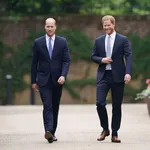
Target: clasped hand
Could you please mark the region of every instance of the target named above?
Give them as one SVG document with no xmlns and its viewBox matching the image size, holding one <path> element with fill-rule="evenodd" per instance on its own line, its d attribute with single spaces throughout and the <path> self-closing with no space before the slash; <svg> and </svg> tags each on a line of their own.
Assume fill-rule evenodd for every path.
<svg viewBox="0 0 150 150">
<path fill-rule="evenodd" d="M 112 58 L 106 57 L 104 58 L 102 58 L 102 63 L 109 64 L 113 62 Z"/>
</svg>

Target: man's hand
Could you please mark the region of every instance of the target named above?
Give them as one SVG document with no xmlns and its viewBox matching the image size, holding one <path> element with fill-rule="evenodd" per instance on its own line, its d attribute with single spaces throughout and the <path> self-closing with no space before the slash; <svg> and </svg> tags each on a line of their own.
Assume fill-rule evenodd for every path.
<svg viewBox="0 0 150 150">
<path fill-rule="evenodd" d="M 59 77 L 59 78 L 57 82 L 61 85 L 63 85 L 65 81 L 65 77 L 63 76 Z"/>
<path fill-rule="evenodd" d="M 36 92 L 40 91 L 38 90 L 38 86 L 35 82 L 33 85 L 32 83 L 32 89 Z"/>
<path fill-rule="evenodd" d="M 113 62 L 114 61 L 110 58 L 106 57 L 104 58 L 102 58 L 102 63 L 109 64 Z"/>
<path fill-rule="evenodd" d="M 126 74 L 124 78 L 125 83 L 128 84 L 131 80 L 131 75 L 130 74 Z"/>
</svg>

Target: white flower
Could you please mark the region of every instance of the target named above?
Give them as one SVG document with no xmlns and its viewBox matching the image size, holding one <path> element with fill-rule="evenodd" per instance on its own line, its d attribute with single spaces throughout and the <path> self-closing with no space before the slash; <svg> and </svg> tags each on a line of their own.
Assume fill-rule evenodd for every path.
<svg viewBox="0 0 150 150">
<path fill-rule="evenodd" d="M 136 94 L 136 96 L 135 100 L 142 99 L 143 99 L 150 96 L 150 88 L 146 88 L 148 89 L 145 89 L 141 92 Z"/>
</svg>

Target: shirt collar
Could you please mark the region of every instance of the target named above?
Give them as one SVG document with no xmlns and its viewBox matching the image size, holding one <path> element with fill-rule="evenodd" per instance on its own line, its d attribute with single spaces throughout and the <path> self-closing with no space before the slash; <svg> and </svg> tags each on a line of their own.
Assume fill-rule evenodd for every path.
<svg viewBox="0 0 150 150">
<path fill-rule="evenodd" d="M 55 39 L 55 33 L 51 38 L 52 41 L 56 40 Z M 49 39 L 50 38 L 46 33 L 46 38 Z"/>
<path fill-rule="evenodd" d="M 107 34 L 106 36 L 108 37 L 109 36 L 113 39 L 115 39 L 116 34 L 115 30 L 113 33 L 109 35 Z"/>
</svg>

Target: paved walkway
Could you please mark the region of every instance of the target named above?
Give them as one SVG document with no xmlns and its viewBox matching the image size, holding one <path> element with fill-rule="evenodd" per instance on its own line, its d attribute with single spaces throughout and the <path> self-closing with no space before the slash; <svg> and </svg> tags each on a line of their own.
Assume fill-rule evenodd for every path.
<svg viewBox="0 0 150 150">
<path fill-rule="evenodd" d="M 42 106 L 0 106 L 0 150 L 150 150 L 150 119 L 147 112 L 146 104 L 123 104 L 123 114 L 122 125 L 119 133 L 122 143 L 118 144 L 109 142 L 111 137 L 107 137 L 105 141 L 101 142 L 96 141 L 97 137 L 101 131 L 99 124 L 98 117 L 96 111 L 95 105 L 61 105 L 60 109 L 59 124 L 57 132 L 58 142 L 50 144 L 43 138 L 43 130 L 44 132 L 42 121 Z M 111 105 L 107 105 L 110 121 L 111 119 Z"/>
</svg>

